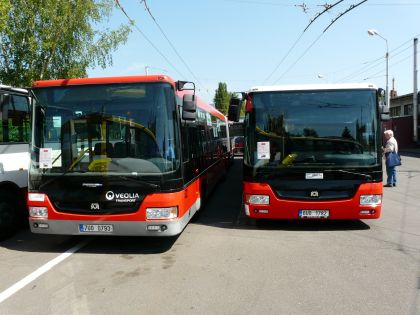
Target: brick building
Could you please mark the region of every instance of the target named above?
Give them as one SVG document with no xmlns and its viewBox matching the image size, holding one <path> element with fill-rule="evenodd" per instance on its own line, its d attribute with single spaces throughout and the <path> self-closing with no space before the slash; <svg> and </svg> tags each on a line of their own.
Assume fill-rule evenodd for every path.
<svg viewBox="0 0 420 315">
<path fill-rule="evenodd" d="M 391 120 L 383 123 L 383 128 L 388 129 L 392 129 L 398 142 L 400 149 L 405 149 L 409 148 L 420 147 L 420 141 L 414 142 L 413 135 L 414 137 L 413 114 L 413 93 L 400 96 L 396 96 L 395 91 L 391 91 L 390 112 Z M 420 140 L 420 128 L 419 124 L 420 118 L 420 114 L 417 121 L 418 137 Z M 419 105 L 420 96 L 420 92 L 417 99 Z"/>
</svg>

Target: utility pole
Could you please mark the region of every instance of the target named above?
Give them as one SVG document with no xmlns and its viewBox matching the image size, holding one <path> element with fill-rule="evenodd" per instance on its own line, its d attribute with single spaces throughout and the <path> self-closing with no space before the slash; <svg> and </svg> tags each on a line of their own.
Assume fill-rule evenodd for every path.
<svg viewBox="0 0 420 315">
<path fill-rule="evenodd" d="M 417 50 L 418 38 L 414 38 L 414 51 L 413 80 L 413 138 L 414 142 L 418 143 L 418 101 L 417 74 Z"/>
</svg>

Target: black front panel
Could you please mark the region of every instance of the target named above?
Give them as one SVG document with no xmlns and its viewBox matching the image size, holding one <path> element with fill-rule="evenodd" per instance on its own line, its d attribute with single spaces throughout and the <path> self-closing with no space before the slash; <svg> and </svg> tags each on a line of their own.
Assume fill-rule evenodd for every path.
<svg viewBox="0 0 420 315">
<path fill-rule="evenodd" d="M 339 200 L 349 199 L 353 197 L 361 184 L 373 182 L 377 183 L 382 181 L 382 173 L 381 166 L 379 165 L 370 168 L 348 169 L 319 169 L 314 168 L 310 170 L 302 169 L 261 169 L 256 172 L 250 167 L 244 166 L 244 181 L 265 183 L 269 185 L 279 198 L 293 200 L 306 200 L 310 201 Z M 322 179 L 307 179 L 307 174 L 322 174 Z"/>
<path fill-rule="evenodd" d="M 60 178 L 55 178 L 45 181 L 43 186 L 40 190 L 48 195 L 50 200 L 58 212 L 95 215 L 112 214 L 124 214 L 136 212 L 147 195 L 160 190 L 159 185 L 139 181 L 127 178 L 126 179 L 93 177 L 75 176 L 64 176 Z"/>
<path fill-rule="evenodd" d="M 352 198 L 356 192 L 361 182 L 360 180 L 338 181 L 334 180 L 328 181 L 311 180 L 303 181 L 290 181 L 274 182 L 271 186 L 279 198 L 299 200 L 336 200 Z"/>
<path fill-rule="evenodd" d="M 135 201 L 120 203 L 122 202 L 117 202 L 102 200 L 98 202 L 96 198 L 90 198 L 90 200 L 85 200 L 81 201 L 75 200 L 76 201 L 67 200 L 59 201 L 61 200 L 56 200 L 53 202 L 54 206 L 58 212 L 81 214 L 99 215 L 112 214 L 122 214 L 133 213 L 137 211 L 140 207 L 141 203 L 145 196 L 139 194 L 139 198 Z"/>
</svg>

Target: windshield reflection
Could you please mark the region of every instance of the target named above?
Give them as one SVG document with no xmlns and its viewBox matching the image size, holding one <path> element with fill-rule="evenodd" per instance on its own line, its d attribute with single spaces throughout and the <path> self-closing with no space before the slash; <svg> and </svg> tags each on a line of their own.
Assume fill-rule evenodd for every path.
<svg viewBox="0 0 420 315">
<path fill-rule="evenodd" d="M 35 110 L 35 120 L 39 127 L 34 139 L 35 148 L 39 148 L 35 157 L 40 169 L 45 173 L 70 173 L 75 172 L 129 174 L 161 174 L 177 170 L 180 165 L 177 134 L 175 130 L 176 118 L 175 94 L 169 84 L 159 84 L 155 83 L 143 84 L 119 84 L 59 87 L 35 89 L 34 92 L 39 103 Z M 50 160 L 43 166 L 43 150 L 49 150 Z"/>
<path fill-rule="evenodd" d="M 252 94 L 252 99 L 254 111 L 247 115 L 245 122 L 247 137 L 247 152 L 244 158 L 246 164 L 257 168 L 262 167 L 283 167 L 325 165 L 338 166 L 367 166 L 379 163 L 376 133 L 377 126 L 376 111 L 376 95 L 374 90 L 334 90 L 329 91 L 264 92 Z M 256 127 L 252 129 L 253 121 Z"/>
</svg>

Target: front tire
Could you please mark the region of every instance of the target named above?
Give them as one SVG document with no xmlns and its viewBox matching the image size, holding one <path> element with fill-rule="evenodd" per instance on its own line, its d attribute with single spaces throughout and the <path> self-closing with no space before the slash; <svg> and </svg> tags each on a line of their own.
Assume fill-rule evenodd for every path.
<svg viewBox="0 0 420 315">
<path fill-rule="evenodd" d="M 18 223 L 18 203 L 11 200 L 6 201 L 1 201 L 0 204 L 0 240 L 3 240 L 12 235 L 16 231 Z"/>
</svg>

